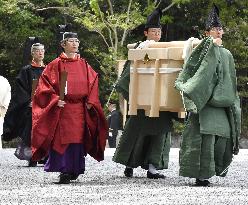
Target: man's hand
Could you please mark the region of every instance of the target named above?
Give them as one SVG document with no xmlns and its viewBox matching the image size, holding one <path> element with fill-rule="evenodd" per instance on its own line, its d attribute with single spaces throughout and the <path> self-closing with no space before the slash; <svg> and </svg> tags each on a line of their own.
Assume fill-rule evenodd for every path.
<svg viewBox="0 0 248 205">
<path fill-rule="evenodd" d="M 60 107 L 64 107 L 65 103 L 66 105 L 65 101 L 59 100 L 57 106 Z"/>
<path fill-rule="evenodd" d="M 29 107 L 33 108 L 32 107 L 32 100 L 29 105 Z"/>
<path fill-rule="evenodd" d="M 222 45 L 222 41 L 221 38 L 215 38 L 217 39 L 213 39 L 213 43 L 219 46 Z"/>
<path fill-rule="evenodd" d="M 92 108 L 92 104 L 86 104 L 87 109 L 90 110 Z"/>
<path fill-rule="evenodd" d="M 0 117 L 4 117 L 4 113 L 3 115 L 5 108 L 4 106 L 0 106 Z"/>
</svg>

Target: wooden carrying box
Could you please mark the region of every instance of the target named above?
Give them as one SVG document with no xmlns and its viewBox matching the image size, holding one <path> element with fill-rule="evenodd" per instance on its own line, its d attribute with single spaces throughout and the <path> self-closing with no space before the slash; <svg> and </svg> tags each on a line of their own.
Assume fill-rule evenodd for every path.
<svg viewBox="0 0 248 205">
<path fill-rule="evenodd" d="M 144 109 L 147 117 L 159 117 L 159 111 L 165 111 L 178 112 L 180 117 L 184 117 L 184 107 L 180 93 L 174 87 L 174 83 L 179 73 L 182 69 L 183 61 L 182 57 L 183 49 L 183 42 L 178 42 L 169 42 L 153 43 L 149 45 L 149 48 L 141 49 L 134 49 L 130 48 L 128 54 L 128 59 L 132 61 L 130 71 L 129 98 L 129 115 L 137 115 L 137 109 Z"/>
</svg>

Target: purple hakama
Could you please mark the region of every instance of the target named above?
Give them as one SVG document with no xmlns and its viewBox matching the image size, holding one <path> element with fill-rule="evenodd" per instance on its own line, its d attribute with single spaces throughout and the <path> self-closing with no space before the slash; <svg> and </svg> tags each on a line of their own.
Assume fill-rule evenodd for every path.
<svg viewBox="0 0 248 205">
<path fill-rule="evenodd" d="M 66 150 L 63 154 L 59 154 L 59 153 L 53 150 L 50 151 L 48 160 L 47 161 L 45 165 L 44 170 L 48 172 L 56 172 L 74 174 L 80 175 L 78 174 L 83 174 L 85 170 L 85 161 L 83 144 L 70 144 Z"/>
</svg>

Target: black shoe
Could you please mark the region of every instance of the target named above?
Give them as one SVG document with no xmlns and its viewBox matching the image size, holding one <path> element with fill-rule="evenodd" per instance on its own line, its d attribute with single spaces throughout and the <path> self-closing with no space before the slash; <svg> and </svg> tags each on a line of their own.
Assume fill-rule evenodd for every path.
<svg viewBox="0 0 248 205">
<path fill-rule="evenodd" d="M 60 180 L 59 178 L 59 182 L 56 183 L 58 184 L 69 184 L 71 179 L 71 175 L 66 173 L 61 173 L 59 176 Z"/>
<path fill-rule="evenodd" d="M 166 177 L 162 174 L 157 173 L 155 174 L 150 173 L 152 172 L 147 171 L 147 178 L 152 179 L 163 179 Z"/>
<path fill-rule="evenodd" d="M 29 161 L 28 162 L 28 167 L 36 167 L 37 165 L 37 161 L 33 161 L 31 160 Z"/>
<path fill-rule="evenodd" d="M 78 178 L 79 174 L 70 174 L 70 179 L 72 180 L 76 180 Z"/>
<path fill-rule="evenodd" d="M 202 180 L 196 179 L 195 186 L 202 186 L 206 187 L 210 185 L 210 182 L 207 180 Z"/>
<path fill-rule="evenodd" d="M 42 164 L 45 165 L 48 159 L 48 157 L 46 157 L 44 158 L 39 161 L 38 160 L 38 164 Z"/>
<path fill-rule="evenodd" d="M 124 175 L 127 177 L 133 177 L 133 169 L 134 168 L 126 167 L 124 171 Z"/>
</svg>

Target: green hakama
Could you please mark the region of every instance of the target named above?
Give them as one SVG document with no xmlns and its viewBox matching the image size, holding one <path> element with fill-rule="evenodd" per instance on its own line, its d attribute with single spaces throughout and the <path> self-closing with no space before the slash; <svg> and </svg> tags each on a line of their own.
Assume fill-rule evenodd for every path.
<svg viewBox="0 0 248 205">
<path fill-rule="evenodd" d="M 124 131 L 119 143 L 114 154 L 113 161 L 120 163 L 127 166 L 135 168 L 139 166 L 147 170 L 149 164 L 153 164 L 157 169 L 167 169 L 168 167 L 169 155 L 171 139 L 171 133 L 169 132 L 172 128 L 172 120 L 174 113 L 168 112 L 160 112 L 160 117 L 156 118 L 150 118 L 145 115 L 143 110 L 138 110 L 138 116 L 130 116 L 126 123 Z"/>
</svg>

